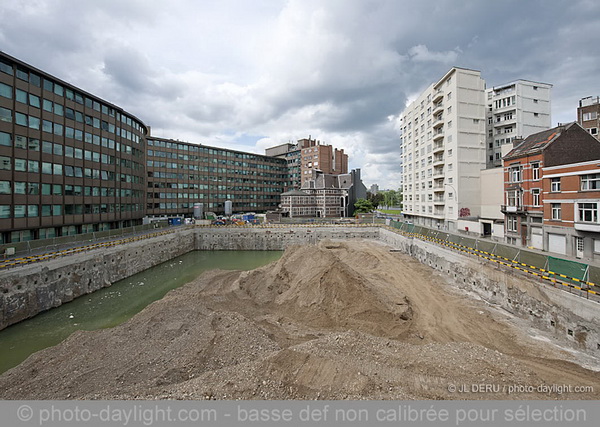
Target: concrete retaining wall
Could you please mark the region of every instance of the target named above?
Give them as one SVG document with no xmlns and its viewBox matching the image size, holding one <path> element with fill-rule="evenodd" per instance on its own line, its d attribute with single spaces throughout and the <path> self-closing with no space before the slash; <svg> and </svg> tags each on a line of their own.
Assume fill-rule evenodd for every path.
<svg viewBox="0 0 600 427">
<path fill-rule="evenodd" d="M 325 238 L 346 239 L 354 238 L 375 239 L 379 237 L 379 229 L 375 227 L 354 228 L 326 227 L 292 227 L 281 228 L 245 228 L 241 229 L 223 228 L 206 228 L 182 229 L 170 234 L 115 247 L 94 250 L 90 252 L 67 256 L 45 262 L 33 264 L 0 273 L 0 330 L 10 325 L 34 316 L 39 313 L 100 289 L 109 286 L 113 283 L 193 250 L 284 250 L 287 246 L 295 244 L 313 244 Z"/>
<path fill-rule="evenodd" d="M 578 349 L 596 354 L 600 353 L 600 335 L 598 325 L 600 321 L 600 304 L 587 300 L 554 287 L 544 282 L 537 281 L 528 276 L 502 266 L 460 253 L 426 241 L 404 237 L 388 230 L 380 229 L 381 240 L 412 256 L 421 262 L 439 271 L 458 287 L 475 293 L 488 302 L 498 306 L 518 317 L 528 320 L 535 328 L 549 332 L 558 340 Z"/>
<path fill-rule="evenodd" d="M 53 307 L 57 307 L 82 295 L 88 294 L 137 273 L 193 250 L 194 246 L 194 230 L 183 230 L 176 233 L 169 234 L 114 247 L 94 250 L 88 253 L 82 253 L 22 267 L 4 272 L 0 275 L 0 329 L 28 318 Z"/>
<path fill-rule="evenodd" d="M 217 229 L 213 228 L 197 229 L 195 250 L 284 250 L 288 245 L 315 244 L 322 239 L 379 239 L 379 227 L 344 228 L 340 227 L 298 227 L 290 226 L 283 228 L 255 228 L 241 229 L 229 228 Z"/>
</svg>

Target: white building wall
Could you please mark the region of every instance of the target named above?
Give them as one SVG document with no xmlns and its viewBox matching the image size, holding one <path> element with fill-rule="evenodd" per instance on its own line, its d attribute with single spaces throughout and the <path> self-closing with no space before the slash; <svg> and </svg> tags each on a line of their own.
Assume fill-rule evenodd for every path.
<svg viewBox="0 0 600 427">
<path fill-rule="evenodd" d="M 414 220 L 417 224 L 454 230 L 462 208 L 468 208 L 470 215 L 479 215 L 479 171 L 485 167 L 485 111 L 484 94 L 485 84 L 478 71 L 453 68 L 441 79 L 428 88 L 406 108 L 401 117 L 402 131 L 401 137 L 403 190 L 405 195 L 403 213 Z"/>
<path fill-rule="evenodd" d="M 500 147 L 504 144 L 511 143 L 516 137 L 525 138 L 532 134 L 551 128 L 551 91 L 552 85 L 524 80 L 518 80 L 509 83 L 491 88 L 486 90 L 487 117 L 486 146 L 486 163 L 488 168 L 502 166 Z M 505 99 L 510 99 L 509 106 L 504 103 Z"/>
</svg>

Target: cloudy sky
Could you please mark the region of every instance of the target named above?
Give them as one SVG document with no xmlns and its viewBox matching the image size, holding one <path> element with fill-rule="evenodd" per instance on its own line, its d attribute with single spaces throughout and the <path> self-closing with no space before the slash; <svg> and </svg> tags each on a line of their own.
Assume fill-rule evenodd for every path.
<svg viewBox="0 0 600 427">
<path fill-rule="evenodd" d="M 310 136 L 343 149 L 350 155 L 350 168 L 361 168 L 365 185 L 377 183 L 383 188 L 399 188 L 399 140 L 394 121 L 407 103 L 454 65 L 480 70 L 489 88 L 520 78 L 553 84 L 552 123 L 574 121 L 579 98 L 600 95 L 600 57 L 597 43 L 600 24 L 600 2 L 593 0 L 497 0 L 493 2 L 477 0 L 169 0 L 0 0 L 0 50 L 124 108 L 152 127 L 153 135 L 264 154 L 264 148 Z"/>
</svg>

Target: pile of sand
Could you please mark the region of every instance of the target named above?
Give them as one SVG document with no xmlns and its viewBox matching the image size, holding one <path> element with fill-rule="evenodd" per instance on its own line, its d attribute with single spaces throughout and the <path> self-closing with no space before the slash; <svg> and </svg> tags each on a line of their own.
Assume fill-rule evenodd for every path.
<svg viewBox="0 0 600 427">
<path fill-rule="evenodd" d="M 596 399 L 600 396 L 600 374 L 560 359 L 568 356 L 550 345 L 531 341 L 500 315 L 458 293 L 429 268 L 404 255 L 390 252 L 388 247 L 374 242 L 324 242 L 316 246 L 290 247 L 279 261 L 249 272 L 210 271 L 154 303 L 127 322 L 115 328 L 93 332 L 77 332 L 58 346 L 33 354 L 27 361 L 0 377 L 0 399 L 49 399 L 88 398 L 281 399 L 450 399 L 559 398 Z M 448 386 L 461 384 L 538 385 L 558 383 L 594 386 L 594 392 L 558 395 L 539 393 L 506 394 L 506 388 L 494 393 L 451 393 Z"/>
</svg>

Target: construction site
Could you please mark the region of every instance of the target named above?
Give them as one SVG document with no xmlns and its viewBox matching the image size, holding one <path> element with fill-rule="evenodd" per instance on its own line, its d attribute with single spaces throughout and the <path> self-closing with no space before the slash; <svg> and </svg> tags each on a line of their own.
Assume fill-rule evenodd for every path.
<svg viewBox="0 0 600 427">
<path fill-rule="evenodd" d="M 24 362 L 0 376 L 0 399 L 429 399 L 598 399 L 600 395 L 599 330 L 600 306 L 594 299 L 594 285 L 553 283 L 539 272 L 485 255 L 387 227 L 301 226 L 295 227 L 234 228 L 192 227 L 146 239 L 4 271 L 3 319 L 10 314 L 7 309 L 9 297 L 29 292 L 26 284 L 61 283 L 52 288 L 55 295 L 70 284 L 68 277 L 77 276 L 77 283 L 87 279 L 86 272 L 103 288 L 115 280 L 110 274 L 130 268 L 153 247 L 187 250 L 286 249 L 281 259 L 251 271 L 211 270 L 153 303 L 127 321 L 111 329 L 76 332 L 60 344 L 33 354 Z M 87 290 L 71 287 L 72 297 L 92 291 L 92 282 Z M 151 262 L 165 262 L 160 256 Z"/>
</svg>

